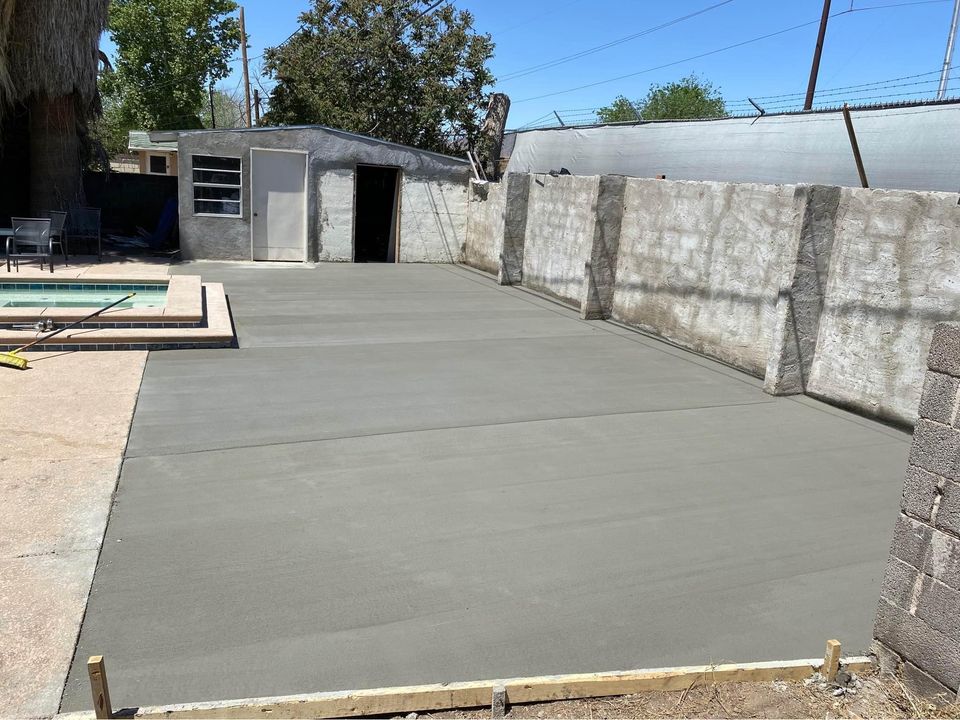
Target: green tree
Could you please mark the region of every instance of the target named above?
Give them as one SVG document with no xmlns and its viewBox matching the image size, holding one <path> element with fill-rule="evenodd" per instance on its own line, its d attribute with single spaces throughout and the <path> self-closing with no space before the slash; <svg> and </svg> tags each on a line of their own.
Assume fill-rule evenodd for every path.
<svg viewBox="0 0 960 720">
<path fill-rule="evenodd" d="M 245 117 L 244 96 L 238 91 L 232 92 L 220 89 L 214 89 L 213 94 L 214 117 L 212 119 L 208 100 L 203 106 L 200 113 L 200 119 L 204 128 L 213 128 L 215 123 L 216 128 L 237 128 L 246 126 Z"/>
<path fill-rule="evenodd" d="M 278 81 L 272 92 L 264 125 L 318 123 L 436 151 L 462 150 L 464 142 L 472 147 L 478 139 L 487 97 L 486 89 L 494 80 L 486 65 L 494 51 L 491 36 L 474 32 L 472 14 L 444 4 L 434 9 L 416 0 L 398 0 L 389 4 L 379 0 L 313 0 L 313 7 L 299 17 L 303 29 L 283 45 L 265 51 L 265 70 Z"/>
<path fill-rule="evenodd" d="M 610 105 L 599 109 L 596 114 L 600 122 L 608 123 L 638 121 L 640 118 L 638 111 L 631 102 L 625 96 L 619 95 Z"/>
<path fill-rule="evenodd" d="M 228 61 L 240 45 L 239 20 L 229 15 L 237 9 L 235 0 L 112 0 L 108 30 L 117 49 L 113 72 L 102 74 L 100 84 L 103 95 L 116 105 L 116 121 L 125 128 L 154 130 L 198 128 L 202 126 L 200 115 L 207 101 L 207 89 L 210 84 L 229 75 Z"/>
<path fill-rule="evenodd" d="M 125 121 L 122 114 L 122 109 L 114 97 L 105 95 L 102 99 L 102 115 L 92 123 L 91 134 L 106 154 L 107 158 L 126 153 L 128 149 L 128 130 L 136 128 Z M 97 167 L 102 158 L 93 158 L 94 166 Z"/>
<path fill-rule="evenodd" d="M 692 74 L 675 82 L 651 85 L 647 96 L 642 100 L 631 104 L 624 96 L 618 96 L 612 104 L 597 111 L 597 115 L 601 122 L 612 122 L 637 120 L 637 112 L 643 120 L 689 119 L 722 117 L 726 115 L 725 103 L 718 89 L 708 81 Z M 635 106 L 636 111 L 631 112 Z"/>
</svg>

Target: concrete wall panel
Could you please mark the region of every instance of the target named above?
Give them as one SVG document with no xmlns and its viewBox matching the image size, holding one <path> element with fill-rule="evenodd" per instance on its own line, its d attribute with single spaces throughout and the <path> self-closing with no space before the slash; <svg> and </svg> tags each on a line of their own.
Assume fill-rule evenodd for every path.
<svg viewBox="0 0 960 720">
<path fill-rule="evenodd" d="M 316 173 L 317 182 L 315 187 L 319 241 L 318 248 L 318 260 L 323 261 L 333 261 L 350 262 L 353 258 L 353 221 L 354 171 L 350 169 L 335 169 Z"/>
<path fill-rule="evenodd" d="M 923 380 L 926 357 L 935 323 L 960 318 L 960 211 L 955 194 L 853 189 L 842 190 L 825 298 L 809 385 L 811 394 L 851 406 L 862 412 L 907 423 L 915 422 Z"/>
<path fill-rule="evenodd" d="M 626 189 L 613 313 L 615 319 L 644 328 L 687 347 L 722 360 L 758 376 L 764 376 L 780 288 L 789 285 L 797 244 L 796 230 L 802 208 L 795 198 L 795 187 L 629 179 Z"/>
<path fill-rule="evenodd" d="M 465 240 L 462 251 L 463 262 L 471 266 L 493 274 L 498 272 L 503 241 L 504 223 L 504 215 L 506 204 L 506 182 L 494 183 L 479 183 L 471 180 L 468 201 L 468 211 Z"/>
<path fill-rule="evenodd" d="M 400 262 L 456 263 L 461 260 L 461 249 L 466 237 L 467 213 L 467 185 L 439 180 L 404 176 L 401 183 Z"/>
<path fill-rule="evenodd" d="M 585 177 L 536 175 L 530 183 L 522 269 L 523 284 L 579 305 L 583 292 L 585 263 L 590 259 L 596 224 L 596 207 L 600 177 L 596 176 Z"/>
</svg>

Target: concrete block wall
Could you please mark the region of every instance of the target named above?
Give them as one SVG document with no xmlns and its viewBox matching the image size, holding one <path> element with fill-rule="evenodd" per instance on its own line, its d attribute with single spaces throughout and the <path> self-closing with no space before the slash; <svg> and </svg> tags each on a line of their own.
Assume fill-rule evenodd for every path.
<svg viewBox="0 0 960 720">
<path fill-rule="evenodd" d="M 627 183 L 613 309 L 614 319 L 652 331 L 688 348 L 722 360 L 761 378 L 765 372 L 780 289 L 789 283 L 803 206 L 793 187 L 709 182 L 676 182 L 631 178 Z"/>
<path fill-rule="evenodd" d="M 464 263 L 492 274 L 497 274 L 500 266 L 500 254 L 502 250 L 506 202 L 506 181 L 498 183 L 480 182 L 471 179 L 469 188 L 466 232 L 462 253 Z"/>
<path fill-rule="evenodd" d="M 401 184 L 399 262 L 455 263 L 461 261 L 461 249 L 466 236 L 467 216 L 466 212 L 468 189 L 466 184 L 450 182 L 437 179 L 425 179 L 404 175 Z"/>
<path fill-rule="evenodd" d="M 764 379 L 765 390 L 773 394 L 807 394 L 906 426 L 915 421 L 929 340 L 936 322 L 960 318 L 960 212 L 955 194 L 847 188 L 653 180 L 617 176 L 587 177 L 510 174 L 493 197 L 504 206 L 470 202 L 468 211 L 474 231 L 465 248 L 466 262 L 489 271 L 497 255 L 500 283 L 527 285 L 578 306 L 584 319 L 611 318 L 644 329 Z"/>
<path fill-rule="evenodd" d="M 932 193 L 846 188 L 841 191 L 825 294 L 826 298 L 820 320 L 808 393 L 855 408 L 861 412 L 909 424 L 915 419 L 924 376 L 925 361 L 934 326 L 940 321 L 960 320 L 960 210 L 955 193 Z"/>
<path fill-rule="evenodd" d="M 955 700 L 960 683 L 960 415 L 960 323 L 941 323 L 936 326 L 930 346 L 917 421 L 904 484 L 901 504 L 882 588 L 874 629 L 874 649 L 884 670 L 900 673 L 917 693 L 943 700 Z"/>
<path fill-rule="evenodd" d="M 590 260 L 597 223 L 596 209 L 600 180 L 599 176 L 584 177 L 565 175 L 560 176 L 534 175 L 529 185 L 522 265 L 522 281 L 524 285 L 579 306 L 584 290 L 584 264 Z"/>
</svg>

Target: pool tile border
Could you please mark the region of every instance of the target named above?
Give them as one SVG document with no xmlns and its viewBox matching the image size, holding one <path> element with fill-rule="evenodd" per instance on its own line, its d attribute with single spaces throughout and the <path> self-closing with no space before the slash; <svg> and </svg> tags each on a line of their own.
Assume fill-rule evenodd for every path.
<svg viewBox="0 0 960 720">
<path fill-rule="evenodd" d="M 107 311 L 97 320 L 81 325 L 83 329 L 93 327 L 116 328 L 118 324 L 144 328 L 163 327 L 201 327 L 203 319 L 202 281 L 199 275 L 176 275 L 159 278 L 155 281 L 133 280 L 124 277 L 106 278 L 106 283 L 87 281 L 77 283 L 77 278 L 64 278 L 51 282 L 37 283 L 31 278 L 15 282 L 5 281 L 0 284 L 0 290 L 9 285 L 25 286 L 43 289 L 45 285 L 64 286 L 109 287 L 145 287 L 165 284 L 167 288 L 166 306 L 162 308 L 130 308 Z M 0 308 L 0 329 L 11 330 L 13 325 L 49 318 L 60 323 L 68 323 L 84 317 L 91 312 L 93 308 L 80 308 L 49 307 L 45 308 Z"/>
<path fill-rule="evenodd" d="M 235 341 L 229 310 L 222 283 L 210 283 L 199 285 L 197 295 L 201 310 L 201 323 L 149 322 L 146 327 L 114 327 L 74 328 L 57 338 L 62 341 L 38 346 L 37 351 L 52 352 L 64 352 L 82 350 L 155 350 L 217 348 L 234 347 Z M 0 330 L 0 351 L 7 352 L 36 338 L 36 331 Z M 119 326 L 126 323 L 112 323 Z M 166 319 L 159 316 L 155 320 Z"/>
</svg>

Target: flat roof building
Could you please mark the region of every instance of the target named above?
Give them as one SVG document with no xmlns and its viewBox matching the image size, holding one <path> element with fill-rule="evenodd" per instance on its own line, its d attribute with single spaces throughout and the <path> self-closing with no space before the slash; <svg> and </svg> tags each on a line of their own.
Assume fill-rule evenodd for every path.
<svg viewBox="0 0 960 720">
<path fill-rule="evenodd" d="M 471 171 L 468 161 L 323 126 L 307 126 L 162 132 L 151 133 L 152 141 L 176 140 L 179 158 L 180 243 L 184 259 L 263 260 L 269 261 L 456 262 L 460 257 L 465 234 L 468 184 Z"/>
</svg>

